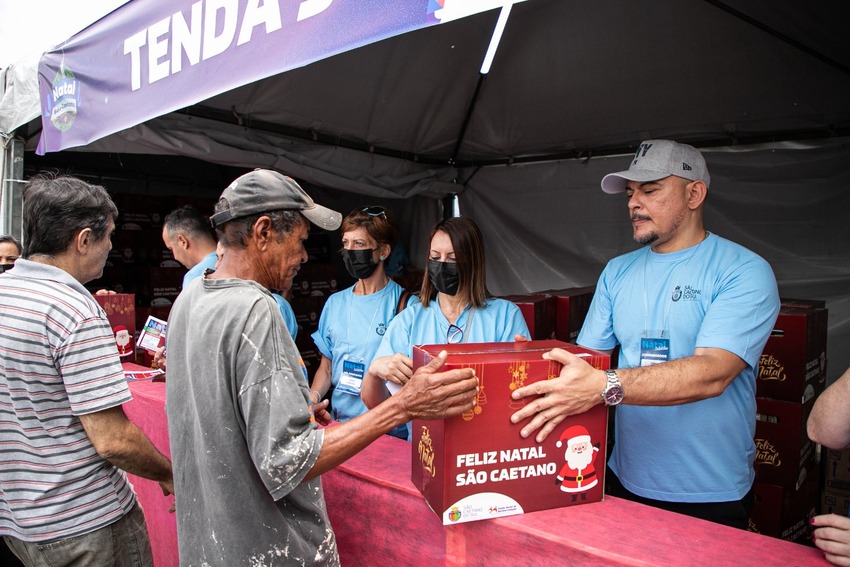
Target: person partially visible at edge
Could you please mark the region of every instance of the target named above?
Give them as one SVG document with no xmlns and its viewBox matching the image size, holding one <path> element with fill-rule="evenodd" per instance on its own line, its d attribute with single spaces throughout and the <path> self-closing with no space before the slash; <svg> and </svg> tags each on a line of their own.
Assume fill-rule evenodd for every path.
<svg viewBox="0 0 850 567">
<path fill-rule="evenodd" d="M 609 353 L 619 344 L 618 371 L 596 370 L 576 356 L 556 348 L 545 356 L 564 364 L 559 377 L 516 390 L 513 398 L 538 397 L 511 416 L 515 424 L 531 418 L 520 430 L 524 438 L 535 433 L 539 443 L 566 417 L 581 413 L 598 404 L 616 405 L 614 443 L 605 484 L 609 494 L 746 530 L 753 501 L 757 364 L 780 310 L 777 284 L 770 265 L 756 254 L 705 229 L 702 216 L 711 180 L 702 154 L 691 146 L 666 140 L 651 140 L 641 143 L 628 170 L 604 176 L 601 189 L 610 194 L 624 194 L 635 240 L 646 247 L 611 260 L 600 276 L 591 306 L 577 341 L 582 346 Z"/>
<path fill-rule="evenodd" d="M 275 171 L 255 170 L 236 179 L 222 194 L 211 219 L 225 252 L 217 271 L 192 282 L 178 297 L 170 314 L 167 342 L 172 377 L 166 382 L 170 440 L 175 469 L 178 544 L 181 565 L 339 565 L 335 537 L 330 526 L 319 476 L 359 452 L 377 438 L 414 417 L 436 420 L 474 409 L 478 382 L 471 369 L 437 372 L 445 364 L 445 354 L 418 372 L 392 401 L 344 423 L 320 429 L 315 419 L 327 419 L 327 400 L 313 406 L 301 356 L 285 326 L 268 289 L 287 289 L 307 256 L 305 245 L 310 223 L 329 231 L 339 227 L 341 215 L 315 203 L 294 180 Z"/>
<path fill-rule="evenodd" d="M 817 398 L 807 421 L 808 436 L 813 441 L 833 450 L 844 450 L 850 448 L 850 367 L 833 383 Z M 831 513 L 814 516 L 810 521 L 813 528 L 813 544 L 822 550 L 827 561 L 836 565 L 850 566 L 850 519 L 845 515 Z"/>
<path fill-rule="evenodd" d="M 0 238 L 0 273 L 10 270 L 13 266 L 15 262 L 22 254 L 23 248 L 20 242 L 14 237 L 10 235 L 2 235 Z"/>
<path fill-rule="evenodd" d="M 204 217 L 193 205 L 184 205 L 167 213 L 163 221 L 162 239 L 167 249 L 172 252 L 175 260 L 188 269 L 184 275 L 182 285 L 184 289 L 193 280 L 203 275 L 206 270 L 214 269 L 217 262 L 216 248 L 217 244 L 212 234 L 208 217 Z M 167 370 L 167 359 L 164 347 L 160 347 L 154 354 L 153 365 L 162 370 Z"/>
<path fill-rule="evenodd" d="M 183 279 L 183 289 L 195 278 L 202 276 L 205 270 L 214 268 L 216 261 L 216 242 L 211 232 L 208 217 L 204 217 L 196 208 L 190 205 L 184 205 L 172 211 L 166 215 L 163 221 L 162 239 L 166 247 L 172 252 L 174 259 L 188 269 Z"/>
<path fill-rule="evenodd" d="M 363 377 L 372 360 L 392 318 L 396 315 L 404 289 L 386 274 L 385 265 L 398 240 L 398 227 L 383 207 L 365 207 L 353 210 L 342 220 L 342 259 L 348 273 L 357 280 L 353 286 L 330 296 L 323 309 L 317 331 L 311 335 L 322 357 L 311 386 L 311 399 L 315 403 L 323 399 L 333 385 L 331 404 L 334 419 L 343 423 L 367 411 L 360 394 Z M 391 435 L 407 440 L 407 428 L 402 426 L 390 431 Z"/>
<path fill-rule="evenodd" d="M 24 253 L 11 271 L 0 275 L 0 447 L 0 534 L 24 565 L 81 565 L 152 566 L 152 558 L 145 518 L 124 471 L 159 482 L 165 495 L 173 493 L 171 464 L 127 418 L 121 406 L 132 399 L 122 368 L 111 327 L 103 310 L 83 285 L 102 276 L 118 212 L 104 188 L 67 176 L 36 176 L 27 182 L 23 196 Z"/>
<path fill-rule="evenodd" d="M 407 382 L 413 374 L 413 344 L 439 344 L 469 342 L 504 342 L 527 339 L 530 335 L 527 325 L 518 307 L 510 301 L 491 297 L 486 284 L 486 270 L 483 237 L 477 225 L 470 218 L 458 217 L 440 221 L 431 231 L 427 265 L 419 300 L 392 320 L 363 379 L 361 397 L 367 408 L 375 408 Z M 410 439 L 410 424 L 406 438 Z"/>
</svg>

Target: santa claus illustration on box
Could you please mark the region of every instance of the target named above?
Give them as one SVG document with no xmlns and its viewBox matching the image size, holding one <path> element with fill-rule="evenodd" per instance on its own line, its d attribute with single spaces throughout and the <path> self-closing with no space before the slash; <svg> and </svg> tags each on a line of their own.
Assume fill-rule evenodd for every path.
<svg viewBox="0 0 850 567">
<path fill-rule="evenodd" d="M 591 445 L 591 438 L 586 428 L 580 425 L 574 425 L 564 430 L 555 446 L 559 448 L 566 442 L 565 463 L 556 477 L 556 484 L 560 484 L 560 490 L 572 494 L 572 501 L 575 502 L 580 492 L 582 500 L 586 499 L 584 492 L 592 488 L 598 484 L 598 479 L 594 464 L 599 448 L 599 444 Z"/>
<path fill-rule="evenodd" d="M 132 355 L 134 353 L 133 344 L 133 340 L 127 328 L 119 325 L 114 327 L 116 344 L 120 358 Z"/>
</svg>

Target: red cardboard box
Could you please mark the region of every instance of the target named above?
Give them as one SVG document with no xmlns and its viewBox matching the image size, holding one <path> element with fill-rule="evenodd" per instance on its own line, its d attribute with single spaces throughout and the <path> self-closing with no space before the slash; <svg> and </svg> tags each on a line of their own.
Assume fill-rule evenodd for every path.
<svg viewBox="0 0 850 567">
<path fill-rule="evenodd" d="M 501 298 L 510 301 L 517 305 L 520 309 L 531 334 L 531 340 L 544 340 L 553 338 L 555 333 L 555 299 L 551 296 L 540 294 L 520 294 L 504 296 Z"/>
<path fill-rule="evenodd" d="M 825 489 L 822 493 L 820 514 L 829 514 L 833 513 L 845 517 L 850 513 L 850 493 L 841 491 L 836 491 Z"/>
<path fill-rule="evenodd" d="M 134 294 L 106 294 L 104 295 L 94 295 L 95 299 L 105 311 L 110 324 L 114 328 L 117 326 L 123 326 L 129 331 L 130 335 L 134 335 L 136 331 L 135 304 L 135 298 Z"/>
<path fill-rule="evenodd" d="M 805 404 L 787 402 L 757 397 L 757 414 L 755 440 L 756 448 L 756 456 L 754 464 L 756 480 L 796 490 L 811 476 L 811 470 L 815 463 L 815 444 L 807 437 L 806 422 L 814 404 L 813 399 Z"/>
<path fill-rule="evenodd" d="M 528 401 L 512 401 L 511 392 L 519 387 L 558 376 L 561 364 L 543 359 L 542 354 L 557 346 L 584 357 L 595 368 L 608 369 L 608 355 L 559 341 L 549 340 L 512 343 L 479 343 L 414 346 L 414 368 L 427 363 L 442 350 L 448 351 L 447 369 L 473 367 L 479 379 L 479 399 L 474 411 L 450 419 L 431 421 L 413 420 L 412 459 L 411 479 L 431 508 L 446 525 L 598 501 L 602 500 L 607 442 L 607 407 L 601 404 L 585 413 L 566 419 L 539 445 L 533 435 L 525 439 L 520 436 L 521 424 L 512 424 L 509 417 Z"/>
<path fill-rule="evenodd" d="M 815 472 L 807 478 L 799 489 L 755 481 L 753 488 L 755 499 L 749 522 L 748 531 L 797 543 L 808 543 L 809 527 L 809 519 L 818 513 L 819 504 L 818 474 Z"/>
<path fill-rule="evenodd" d="M 760 358 L 757 385 L 757 396 L 793 402 L 802 403 L 816 396 L 825 389 L 826 377 L 826 354 L 828 309 L 819 309 L 782 307 L 772 333 Z"/>
<path fill-rule="evenodd" d="M 595 286 L 587 286 L 558 290 L 543 291 L 538 293 L 550 295 L 555 299 L 555 338 L 562 341 L 575 342 L 588 312 L 595 290 Z"/>
<path fill-rule="evenodd" d="M 135 334 L 136 330 L 135 311 L 135 294 L 106 294 L 93 296 L 104 310 L 111 326 L 116 339 L 116 347 L 123 360 L 127 356 L 131 360 L 135 360 Z"/>
<path fill-rule="evenodd" d="M 838 450 L 828 449 L 825 453 L 826 457 L 824 465 L 825 470 L 824 479 L 824 488 L 827 490 L 842 492 L 847 495 L 850 495 L 850 449 Z"/>
<path fill-rule="evenodd" d="M 780 303 L 781 307 L 792 308 L 815 309 L 821 309 L 826 308 L 826 300 L 810 299 L 800 299 L 780 297 Z"/>
</svg>

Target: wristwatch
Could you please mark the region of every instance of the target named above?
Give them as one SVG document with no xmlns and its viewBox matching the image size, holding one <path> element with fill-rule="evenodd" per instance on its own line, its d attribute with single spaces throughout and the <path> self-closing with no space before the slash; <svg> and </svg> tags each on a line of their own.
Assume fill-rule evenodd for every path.
<svg viewBox="0 0 850 567">
<path fill-rule="evenodd" d="M 623 388 L 615 370 L 606 370 L 607 382 L 605 389 L 601 393 L 603 401 L 606 406 L 613 406 L 622 402 L 624 395 Z"/>
</svg>

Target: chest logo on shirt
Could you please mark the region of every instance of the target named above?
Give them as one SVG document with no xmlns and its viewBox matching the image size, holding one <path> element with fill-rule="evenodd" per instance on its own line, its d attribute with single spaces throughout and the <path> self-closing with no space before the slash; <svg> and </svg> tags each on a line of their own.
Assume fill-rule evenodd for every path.
<svg viewBox="0 0 850 567">
<path fill-rule="evenodd" d="M 375 330 L 376 332 L 379 336 L 383 336 L 387 330 L 386 325 L 384 322 L 378 324 Z"/>
<path fill-rule="evenodd" d="M 680 300 L 689 301 L 698 301 L 703 291 L 686 284 L 684 287 L 677 285 L 674 289 L 672 296 L 672 301 L 676 302 Z"/>
</svg>

